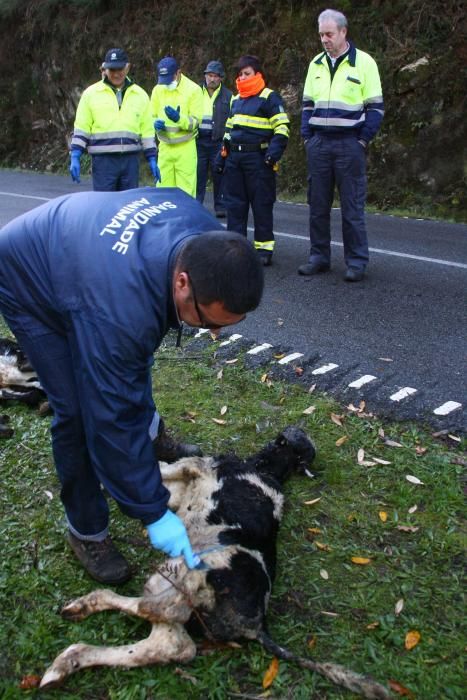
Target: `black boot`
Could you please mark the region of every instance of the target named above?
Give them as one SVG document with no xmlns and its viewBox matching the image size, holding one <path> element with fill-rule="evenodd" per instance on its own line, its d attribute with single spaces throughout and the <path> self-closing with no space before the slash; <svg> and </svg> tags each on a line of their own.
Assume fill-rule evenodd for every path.
<svg viewBox="0 0 467 700">
<path fill-rule="evenodd" d="M 164 421 L 160 419 L 158 435 L 153 442 L 154 451 L 158 460 L 171 463 L 183 457 L 202 456 L 202 451 L 197 445 L 175 441 L 166 431 Z"/>
<path fill-rule="evenodd" d="M 131 571 L 128 563 L 124 557 L 115 546 L 109 535 L 101 542 L 80 540 L 68 531 L 68 541 L 75 555 L 90 576 L 101 583 L 112 585 L 122 584 L 131 578 Z"/>
</svg>

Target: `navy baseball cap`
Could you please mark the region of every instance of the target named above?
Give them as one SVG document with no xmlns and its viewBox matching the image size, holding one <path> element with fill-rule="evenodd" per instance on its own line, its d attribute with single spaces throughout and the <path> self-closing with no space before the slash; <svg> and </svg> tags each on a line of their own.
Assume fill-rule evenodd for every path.
<svg viewBox="0 0 467 700">
<path fill-rule="evenodd" d="M 157 67 L 158 80 L 158 84 L 169 85 L 173 81 L 175 73 L 178 71 L 179 67 L 177 60 L 173 57 L 167 56 L 160 60 Z"/>
<path fill-rule="evenodd" d="M 128 62 L 128 58 L 127 54 L 123 49 L 119 48 L 112 48 L 106 53 L 102 68 L 107 69 L 120 69 L 125 67 Z"/>
<path fill-rule="evenodd" d="M 220 61 L 214 60 L 209 61 L 203 73 L 214 73 L 218 75 L 222 78 L 226 77 L 223 65 Z"/>
</svg>

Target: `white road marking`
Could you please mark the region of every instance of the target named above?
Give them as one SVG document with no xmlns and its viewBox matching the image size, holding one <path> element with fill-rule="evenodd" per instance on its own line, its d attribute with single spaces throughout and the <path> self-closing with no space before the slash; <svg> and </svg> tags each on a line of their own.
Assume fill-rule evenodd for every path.
<svg viewBox="0 0 467 700">
<path fill-rule="evenodd" d="M 284 357 L 278 361 L 278 364 L 286 364 L 292 361 L 301 357 L 303 357 L 303 353 L 296 352 L 288 355 Z"/>
<path fill-rule="evenodd" d="M 330 364 L 324 365 L 312 371 L 313 376 L 314 375 L 319 375 L 324 374 L 338 367 L 339 365 L 332 363 L 328 363 Z"/>
<path fill-rule="evenodd" d="M 254 355 L 259 353 L 273 346 L 269 343 L 263 343 L 263 344 L 256 346 L 252 349 L 248 350 L 246 354 L 250 354 Z"/>
<path fill-rule="evenodd" d="M 376 379 L 376 377 L 372 375 L 364 375 L 347 386 L 350 388 L 359 388 L 364 385 Z"/>
<path fill-rule="evenodd" d="M 222 347 L 230 344 L 243 337 L 242 335 L 238 334 L 232 334 L 228 339 L 224 341 L 219 344 L 219 347 Z"/>
<path fill-rule="evenodd" d="M 458 268 L 467 269 L 467 264 L 456 262 L 422 256 L 420 256 L 383 249 L 369 247 L 369 251 L 373 253 L 377 253 L 390 256 L 394 256 L 407 259 L 410 259 Z M 274 231 L 275 236 L 304 240 L 309 242 L 309 237 L 282 232 Z M 331 241 L 331 245 L 341 247 L 343 247 L 343 243 L 338 241 Z M 254 231 L 253 227 L 248 227 L 248 231 Z"/>
<path fill-rule="evenodd" d="M 37 200 L 44 201 L 50 201 L 52 198 L 43 197 L 30 195 L 21 194 L 10 192 L 6 192 L 0 191 L 0 195 L 7 196 L 11 196 L 20 198 L 24 198 Z"/>
<path fill-rule="evenodd" d="M 444 416 L 457 409 L 462 407 L 462 404 L 454 401 L 447 401 L 432 412 L 435 414 Z"/>
<path fill-rule="evenodd" d="M 390 396 L 390 400 L 396 402 L 398 402 L 417 392 L 417 389 L 409 387 L 403 387 L 402 389 Z"/>
<path fill-rule="evenodd" d="M 204 334 L 208 333 L 209 331 L 209 329 L 206 329 L 200 328 L 196 334 L 195 333 L 194 338 L 198 338 Z"/>
</svg>

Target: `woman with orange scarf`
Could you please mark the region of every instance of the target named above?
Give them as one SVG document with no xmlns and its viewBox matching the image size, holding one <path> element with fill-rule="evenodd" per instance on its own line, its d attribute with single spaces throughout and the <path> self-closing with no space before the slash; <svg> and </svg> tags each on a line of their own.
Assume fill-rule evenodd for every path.
<svg viewBox="0 0 467 700">
<path fill-rule="evenodd" d="M 254 245 L 265 267 L 271 264 L 275 244 L 273 230 L 273 207 L 276 197 L 276 177 L 277 165 L 287 145 L 289 133 L 289 122 L 280 94 L 266 87 L 264 75 L 258 57 L 246 55 L 241 57 L 237 64 L 237 77 L 236 84 L 238 92 L 232 99 L 230 115 L 227 120 L 223 151 L 225 167 L 224 174 L 224 195 L 227 214 L 227 229 L 246 235 L 249 208 L 251 205 L 254 221 Z"/>
</svg>

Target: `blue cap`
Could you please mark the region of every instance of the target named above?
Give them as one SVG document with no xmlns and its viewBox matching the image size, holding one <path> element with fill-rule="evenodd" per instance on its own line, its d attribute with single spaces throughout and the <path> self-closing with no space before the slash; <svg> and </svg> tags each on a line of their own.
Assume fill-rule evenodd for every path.
<svg viewBox="0 0 467 700">
<path fill-rule="evenodd" d="M 128 62 L 128 58 L 127 54 L 123 49 L 119 48 L 112 48 L 106 53 L 102 68 L 107 69 L 120 69 L 125 67 Z"/>
<path fill-rule="evenodd" d="M 223 79 L 225 76 L 225 71 L 223 65 L 220 61 L 216 60 L 211 60 L 213 61 L 209 61 L 203 73 L 213 73 L 219 75 Z"/>
<path fill-rule="evenodd" d="M 159 62 L 157 67 L 158 79 L 158 84 L 169 85 L 173 81 L 175 73 L 178 71 L 179 67 L 177 60 L 173 57 L 169 56 L 166 56 Z"/>
</svg>

